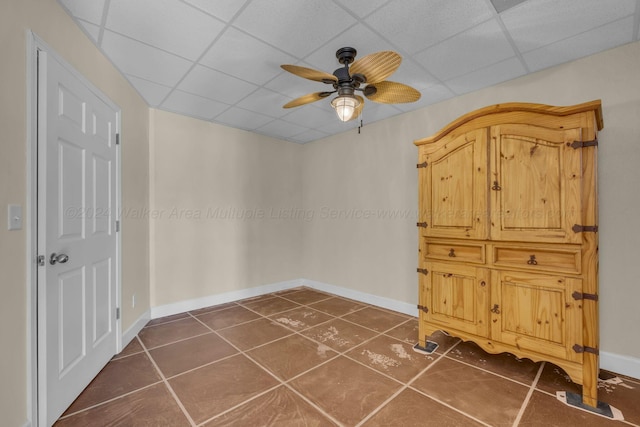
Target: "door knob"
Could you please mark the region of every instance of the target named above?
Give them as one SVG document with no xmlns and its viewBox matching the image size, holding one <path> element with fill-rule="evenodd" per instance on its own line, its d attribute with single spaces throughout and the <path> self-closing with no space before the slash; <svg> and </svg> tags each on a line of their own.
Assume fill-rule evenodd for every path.
<svg viewBox="0 0 640 427">
<path fill-rule="evenodd" d="M 65 254 L 60 254 L 52 253 L 50 257 L 49 261 L 51 265 L 55 265 L 57 263 L 65 263 L 69 260 L 69 256 Z"/>
</svg>

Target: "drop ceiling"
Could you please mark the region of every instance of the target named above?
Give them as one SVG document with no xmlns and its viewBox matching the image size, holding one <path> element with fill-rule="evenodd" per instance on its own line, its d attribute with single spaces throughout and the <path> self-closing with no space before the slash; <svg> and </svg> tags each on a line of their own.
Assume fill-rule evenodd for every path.
<svg viewBox="0 0 640 427">
<path fill-rule="evenodd" d="M 294 64 L 331 73 L 340 66 L 335 57 L 336 50 L 347 45 L 356 48 L 359 57 L 383 50 L 394 50 L 404 58 L 400 67 L 389 79 L 412 86 L 421 92 L 422 98 L 415 103 L 390 105 L 366 101 L 362 116 L 365 124 L 410 111 L 549 67 L 631 42 L 640 40 L 640 0 L 58 0 L 79 26 L 124 75 L 150 106 L 292 142 L 304 143 L 354 129 L 359 122 L 340 123 L 330 105 L 330 98 L 292 109 L 283 109 L 282 105 L 301 95 L 331 89 L 321 83 L 303 79 L 282 70 L 280 64 Z"/>
</svg>

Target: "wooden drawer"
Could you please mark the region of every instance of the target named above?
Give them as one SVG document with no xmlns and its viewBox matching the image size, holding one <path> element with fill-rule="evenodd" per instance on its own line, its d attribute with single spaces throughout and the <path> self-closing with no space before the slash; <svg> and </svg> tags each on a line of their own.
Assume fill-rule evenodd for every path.
<svg viewBox="0 0 640 427">
<path fill-rule="evenodd" d="M 435 259 L 453 261 L 485 264 L 485 245 L 480 243 L 463 243 L 447 241 L 443 241 L 425 240 L 424 247 L 424 257 L 430 259 Z"/>
<path fill-rule="evenodd" d="M 554 271 L 575 274 L 581 274 L 581 255 L 580 248 L 556 248 L 529 246 L 525 247 L 517 246 L 509 246 L 495 245 L 493 248 L 493 264 L 496 266 L 514 267 L 536 271 Z"/>
</svg>

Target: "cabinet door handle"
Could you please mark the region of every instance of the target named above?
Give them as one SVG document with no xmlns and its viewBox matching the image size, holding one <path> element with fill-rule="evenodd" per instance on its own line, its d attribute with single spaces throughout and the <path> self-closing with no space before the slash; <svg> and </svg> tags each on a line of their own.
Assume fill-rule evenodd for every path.
<svg viewBox="0 0 640 427">
<path fill-rule="evenodd" d="M 480 286 L 483 287 L 487 286 L 486 285 L 486 283 L 484 280 L 480 282 Z"/>
<path fill-rule="evenodd" d="M 456 257 L 455 250 L 452 248 L 451 248 L 449 253 L 448 256 L 451 257 Z"/>
<path fill-rule="evenodd" d="M 535 255 L 530 255 L 530 259 L 527 262 L 527 264 L 532 265 L 537 265 L 538 263 Z"/>
<path fill-rule="evenodd" d="M 490 310 L 491 312 L 496 314 L 500 314 L 499 304 L 498 306 L 498 304 L 494 304 L 493 308 Z"/>
</svg>

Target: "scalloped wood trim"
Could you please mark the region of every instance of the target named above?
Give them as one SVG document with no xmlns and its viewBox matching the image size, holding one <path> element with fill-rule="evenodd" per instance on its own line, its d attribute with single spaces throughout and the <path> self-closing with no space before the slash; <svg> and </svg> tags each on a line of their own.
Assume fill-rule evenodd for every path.
<svg viewBox="0 0 640 427">
<path fill-rule="evenodd" d="M 414 144 L 418 146 L 436 141 L 455 129 L 473 120 L 495 114 L 518 112 L 527 113 L 535 113 L 552 116 L 566 116 L 574 114 L 593 111 L 595 114 L 598 131 L 603 128 L 603 122 L 601 104 L 600 99 L 588 102 L 571 106 L 552 106 L 543 104 L 527 103 L 506 103 L 489 106 L 473 111 L 462 116 L 447 125 L 432 136 L 414 141 Z"/>
</svg>

